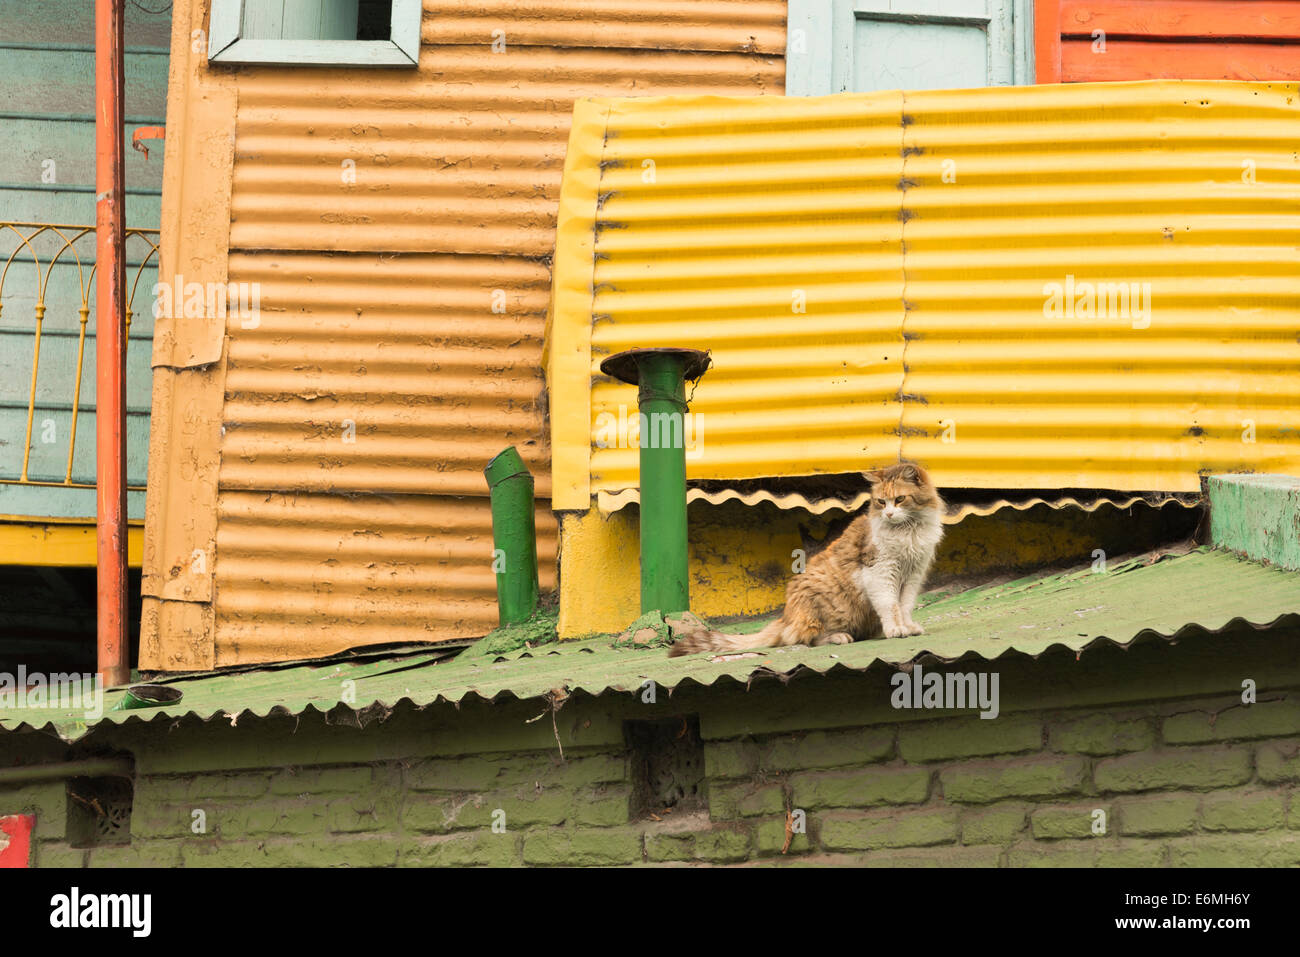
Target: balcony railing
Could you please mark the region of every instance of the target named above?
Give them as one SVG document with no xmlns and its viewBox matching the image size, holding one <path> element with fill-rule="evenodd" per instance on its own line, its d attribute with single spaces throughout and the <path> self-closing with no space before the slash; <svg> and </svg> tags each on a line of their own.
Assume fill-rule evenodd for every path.
<svg viewBox="0 0 1300 957">
<path fill-rule="evenodd" d="M 94 410 L 93 361 L 86 381 L 89 401 L 82 398 L 87 338 L 95 335 L 89 318 L 94 295 L 95 226 L 0 221 L 0 299 L 0 454 L 0 484 L 94 489 L 94 467 L 77 469 L 78 415 Z M 125 246 L 126 280 L 125 345 L 129 351 L 137 300 L 152 310 L 152 280 L 142 287 L 142 276 L 156 272 L 159 236 L 158 229 L 128 228 Z M 66 430 L 67 444 L 66 463 L 61 475 L 46 462 L 40 469 L 32 466 L 37 410 L 54 414 L 70 413 Z M 75 352 L 69 357 L 67 349 L 56 349 L 42 376 L 42 347 L 50 358 L 50 340 L 66 341 L 76 336 Z M 50 418 L 41 429 L 44 444 L 60 431 Z M 22 354 L 30 354 L 30 375 L 24 377 Z M 21 440 L 21 462 L 9 451 Z M 23 338 L 31 339 L 26 350 L 21 347 Z M 140 490 L 144 486 L 127 484 L 129 489 Z"/>
</svg>

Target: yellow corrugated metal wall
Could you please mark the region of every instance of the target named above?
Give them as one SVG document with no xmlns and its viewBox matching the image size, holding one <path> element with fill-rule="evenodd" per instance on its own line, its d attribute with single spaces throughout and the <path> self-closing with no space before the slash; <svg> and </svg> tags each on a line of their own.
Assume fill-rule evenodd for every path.
<svg viewBox="0 0 1300 957">
<path fill-rule="evenodd" d="M 212 235 L 178 237 L 173 261 L 202 263 L 233 281 L 261 283 L 261 318 L 253 328 L 233 317 L 223 335 L 193 345 L 182 330 L 155 352 L 155 365 L 172 369 L 155 400 L 154 486 L 169 485 L 151 506 L 141 667 L 172 669 L 312 657 L 366 644 L 479 636 L 496 624 L 489 510 L 481 468 L 500 448 L 515 443 L 537 477 L 543 588 L 555 585 L 555 553 L 541 356 L 561 173 L 574 98 L 592 94 L 782 93 L 785 3 L 780 0 L 745 0 L 581 3 L 576 0 L 425 0 L 419 70 L 212 68 L 191 52 L 191 30 L 204 24 L 204 0 L 177 3 L 170 120 L 203 115 L 204 132 L 214 144 L 226 120 L 233 143 L 228 166 L 210 170 L 222 150 L 211 147 L 181 166 L 166 186 L 164 229 L 194 222 L 195 209 L 229 211 L 225 261 L 213 266 Z M 219 409 L 220 433 L 195 422 Z"/>
<path fill-rule="evenodd" d="M 1300 436 L 1293 417 L 1300 395 L 1299 159 L 1296 85 L 1166 81 L 849 95 L 810 100 L 681 98 L 581 102 L 571 153 L 598 157 L 599 179 L 566 181 L 555 277 L 576 291 L 589 275 L 591 296 L 556 297 L 549 350 L 549 388 L 572 397 L 553 417 L 555 507 L 586 510 L 595 494 L 636 485 L 637 450 L 596 446 L 600 426 L 635 408 L 635 390 L 598 373 L 602 356 L 636 345 L 711 348 L 716 365 L 699 384 L 692 406 L 703 436 L 698 457 L 687 456 L 689 478 L 726 480 L 850 471 L 907 456 L 931 465 L 941 486 L 1195 491 L 1205 470 L 1300 470 Z M 1124 315 L 1119 286 L 1134 296 Z"/>
</svg>

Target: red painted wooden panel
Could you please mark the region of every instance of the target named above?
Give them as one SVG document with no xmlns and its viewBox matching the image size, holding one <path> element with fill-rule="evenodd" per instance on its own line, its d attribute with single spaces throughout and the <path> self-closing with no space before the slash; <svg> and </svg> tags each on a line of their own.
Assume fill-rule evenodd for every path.
<svg viewBox="0 0 1300 957">
<path fill-rule="evenodd" d="M 1036 0 L 1034 14 L 1035 52 L 1035 66 L 1036 82 L 1040 84 L 1061 82 L 1062 72 L 1061 55 L 1061 0 Z"/>
<path fill-rule="evenodd" d="M 1062 45 L 1062 82 L 1076 82 L 1166 79 L 1300 80 L 1300 45 L 1229 42 L 1224 43 L 1152 42 L 1113 40 L 1108 35 L 1105 53 L 1092 53 L 1093 40 L 1063 40 Z"/>
<path fill-rule="evenodd" d="M 1283 0 L 1060 0 L 1060 33 L 1065 36 L 1091 36 L 1093 29 L 1104 29 L 1108 36 L 1144 36 L 1174 38 L 1235 38 L 1290 39 L 1300 38 L 1300 3 Z"/>
<path fill-rule="evenodd" d="M 1300 0 L 1035 0 L 1035 31 L 1036 77 L 1038 83 L 1172 79 L 1300 80 Z M 1093 53 L 1093 32 L 1104 30 L 1106 53 Z"/>
<path fill-rule="evenodd" d="M 29 864 L 31 836 L 35 821 L 34 815 L 20 815 L 0 817 L 0 868 L 27 868 Z"/>
</svg>

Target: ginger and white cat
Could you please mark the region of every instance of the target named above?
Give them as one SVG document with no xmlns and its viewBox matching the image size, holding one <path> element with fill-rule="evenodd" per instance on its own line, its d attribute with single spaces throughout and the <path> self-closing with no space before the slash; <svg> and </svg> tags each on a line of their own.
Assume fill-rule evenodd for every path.
<svg viewBox="0 0 1300 957">
<path fill-rule="evenodd" d="M 755 648 L 799 644 L 845 644 L 855 640 L 923 634 L 911 615 L 942 535 L 944 505 L 924 468 L 906 460 L 896 465 L 863 474 L 871 484 L 871 502 L 835 541 L 809 561 L 806 570 L 792 578 L 787 587 L 787 602 L 781 618 L 753 635 L 736 635 L 704 630 L 683 636 L 670 647 L 670 657 L 699 652 L 732 652 Z"/>
</svg>

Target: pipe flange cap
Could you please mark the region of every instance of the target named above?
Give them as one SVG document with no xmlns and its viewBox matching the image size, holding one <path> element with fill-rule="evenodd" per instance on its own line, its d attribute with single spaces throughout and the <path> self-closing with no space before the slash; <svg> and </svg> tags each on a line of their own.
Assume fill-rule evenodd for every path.
<svg viewBox="0 0 1300 957">
<path fill-rule="evenodd" d="M 686 381 L 698 380 L 712 364 L 709 351 L 684 348 L 656 348 L 631 349 L 610 356 L 603 360 L 600 366 L 601 372 L 623 382 L 634 385 L 639 384 L 638 366 L 641 358 L 652 355 L 668 355 L 680 358 L 683 363 L 683 376 Z"/>
</svg>

